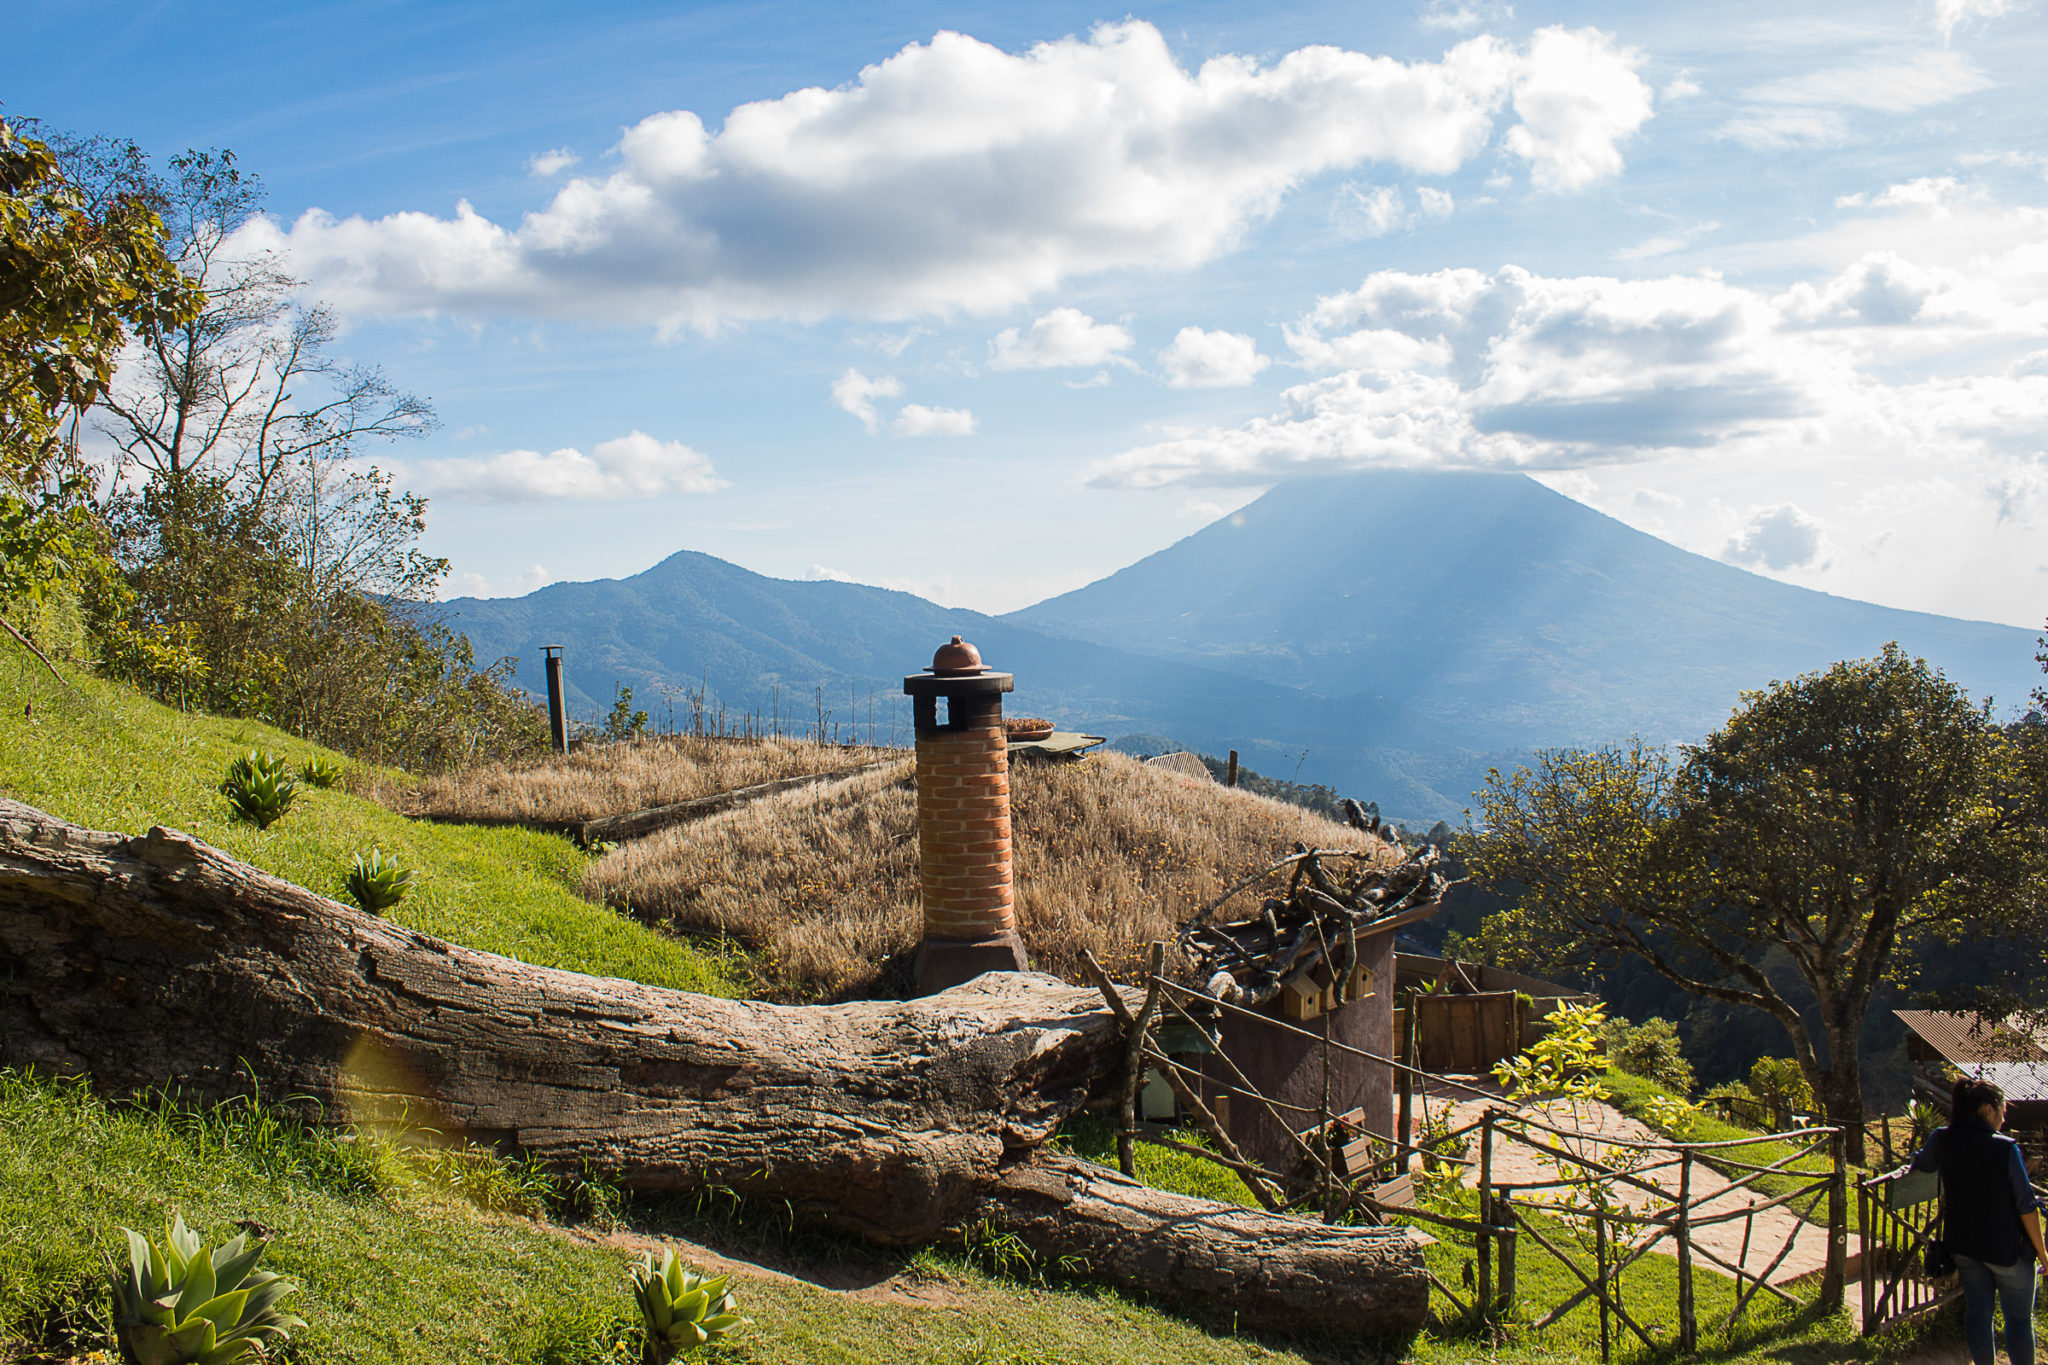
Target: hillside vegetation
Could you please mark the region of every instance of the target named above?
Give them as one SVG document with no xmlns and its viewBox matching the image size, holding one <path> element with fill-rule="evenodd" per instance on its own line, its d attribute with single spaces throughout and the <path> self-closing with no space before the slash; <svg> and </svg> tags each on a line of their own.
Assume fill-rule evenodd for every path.
<svg viewBox="0 0 2048 1365">
<path fill-rule="evenodd" d="M 420 932 L 536 964 L 720 995 L 739 992 L 728 965 L 697 947 L 656 932 L 583 899 L 574 890 L 590 859 L 563 837 L 524 830 L 415 823 L 345 789 L 302 789 L 288 815 L 265 831 L 236 819 L 217 787 L 229 761 L 258 745 L 297 764 L 318 753 L 386 789 L 407 780 L 398 774 L 370 769 L 261 723 L 189 713 L 148 700 L 128 687 L 71 670 L 66 688 L 10 643 L 0 646 L 0 695 L 12 700 L 0 753 L 0 794 L 92 828 L 140 834 L 156 823 L 180 829 L 262 869 L 323 894 L 346 900 L 343 881 L 354 854 L 378 848 L 421 873 L 414 890 L 388 917 Z"/>
<path fill-rule="evenodd" d="M 1109 1293 L 989 1277 L 971 1260 L 928 1252 L 910 1255 L 797 1236 L 737 1204 L 714 1200 L 625 1207 L 625 1224 L 606 1238 L 607 1217 L 571 1231 L 543 1220 L 579 1190 L 489 1157 L 431 1160 L 365 1139 L 306 1131 L 249 1106 L 199 1113 L 109 1105 L 80 1091 L 0 1069 L 0 1360 L 56 1364 L 107 1346 L 105 1253 L 116 1254 L 124 1225 L 158 1235 L 174 1209 L 210 1237 L 229 1233 L 236 1220 L 253 1219 L 274 1232 L 265 1263 L 303 1286 L 287 1306 L 305 1320 L 285 1358 L 328 1365 L 615 1365 L 637 1359 L 636 1319 L 624 1272 L 630 1252 L 665 1237 L 716 1234 L 828 1281 L 867 1287 L 846 1293 L 764 1271 L 741 1276 L 735 1287 L 751 1327 L 698 1359 L 780 1365 L 838 1365 L 885 1360 L 974 1365 L 1117 1361 L 1141 1365 L 1191 1365 L 1316 1359 L 1203 1328 Z M 989 1246 L 975 1255 L 1000 1261 L 1004 1248 Z"/>
<path fill-rule="evenodd" d="M 767 798 L 738 810 L 626 844 L 592 864 L 582 880 L 585 891 L 646 921 L 690 935 L 730 936 L 757 950 L 754 962 L 767 992 L 787 998 L 824 998 L 886 988 L 890 967 L 914 947 L 919 932 L 915 795 L 907 771 L 897 767 Z M 1187 916 L 1246 875 L 1268 865 L 1298 841 L 1325 848 L 1376 850 L 1376 840 L 1293 805 L 1160 770 L 1114 752 L 1074 765 L 1017 764 L 1011 774 L 1018 927 L 1035 967 L 1081 981 L 1083 950 L 1091 950 L 1113 972 L 1134 970 L 1149 941 L 1174 938 Z"/>
<path fill-rule="evenodd" d="M 517 763 L 498 763 L 428 775 L 419 779 L 380 777 L 367 793 L 404 814 L 447 820 L 562 822 L 586 821 L 691 800 L 759 783 L 851 768 L 903 753 L 875 746 L 839 746 L 777 736 L 743 740 L 703 735 L 650 735 L 625 742 L 585 747 L 565 756 L 548 755 Z"/>
</svg>

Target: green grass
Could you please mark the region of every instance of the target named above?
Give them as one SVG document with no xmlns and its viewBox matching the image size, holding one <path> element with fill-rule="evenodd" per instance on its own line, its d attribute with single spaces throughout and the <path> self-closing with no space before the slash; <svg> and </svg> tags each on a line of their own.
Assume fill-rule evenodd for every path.
<svg viewBox="0 0 2048 1365">
<path fill-rule="evenodd" d="M 734 961 L 646 928 L 573 893 L 589 859 L 566 838 L 524 830 L 415 823 L 342 789 L 303 788 L 287 815 L 264 831 L 237 819 L 217 788 L 229 761 L 259 745 L 297 765 L 317 753 L 350 767 L 353 761 L 261 724 L 178 711 L 146 699 L 131 689 L 67 669 L 77 693 L 62 687 L 11 641 L 0 639 L 0 695 L 14 699 L 0 742 L 0 793 L 93 829 L 140 833 L 157 824 L 180 829 L 279 877 L 347 902 L 343 883 L 353 855 L 377 847 L 421 874 L 411 894 L 388 918 L 421 932 L 526 962 L 728 997 L 742 994 Z"/>
<path fill-rule="evenodd" d="M 1200 1157 L 1140 1141 L 1133 1152 L 1137 1178 L 1143 1183 L 1158 1189 L 1256 1208 L 1257 1200 L 1236 1172 Z M 1118 1167 L 1116 1121 L 1106 1114 L 1084 1113 L 1064 1124 L 1052 1143 L 1055 1148 L 1111 1168 Z M 1206 1136 L 1192 1129 L 1172 1135 L 1181 1142 L 1206 1147 L 1213 1145 Z"/>
<path fill-rule="evenodd" d="M 234 1221 L 253 1218 L 276 1232 L 265 1264 L 302 1284 L 289 1308 L 308 1323 L 289 1350 L 298 1362 L 584 1365 L 631 1359 L 632 1306 L 623 1271 L 628 1254 L 575 1239 L 535 1221 L 479 1211 L 392 1149 L 301 1129 L 248 1105 L 196 1114 L 107 1104 L 74 1087 L 0 1070 L 0 1361 L 34 1350 L 83 1353 L 107 1346 L 103 1257 L 119 1250 L 121 1225 L 156 1235 L 174 1210 L 210 1241 L 232 1233 Z M 756 1247 L 863 1264 L 867 1281 L 905 1270 L 936 1282 L 949 1301 L 941 1308 L 855 1298 L 805 1285 L 741 1278 L 735 1286 L 750 1329 L 700 1360 L 808 1365 L 909 1361 L 993 1365 L 1120 1361 L 1141 1365 L 1214 1365 L 1271 1360 L 1303 1365 L 1358 1357 L 1339 1353 L 1310 1354 L 1205 1328 L 1113 1294 L 993 1278 L 955 1255 L 898 1255 L 785 1230 L 776 1216 L 735 1203 L 721 1216 L 676 1220 L 670 1201 L 647 1209 L 646 1232 L 738 1230 Z M 517 1208 L 532 1200 L 517 1169 L 499 1166 L 495 1177 L 453 1183 Z"/>
<path fill-rule="evenodd" d="M 1601 1082 L 1610 1093 L 1613 1107 L 1664 1134 L 1688 1142 L 1716 1142 L 1757 1136 L 1755 1130 L 1739 1127 L 1703 1110 L 1695 1115 L 1682 1134 L 1656 1122 L 1644 1102 L 1655 1097 L 1681 1098 L 1655 1081 L 1610 1068 Z M 1754 1143 L 1703 1153 L 1701 1159 L 1733 1180 L 1749 1174 L 1725 1163 L 1730 1160 L 1752 1165 L 1770 1165 L 1800 1149 L 1794 1142 L 1760 1140 Z M 1776 1197 L 1810 1182 L 1810 1177 L 1796 1176 L 1788 1172 L 1825 1173 L 1831 1169 L 1831 1159 L 1825 1148 L 1793 1161 L 1785 1173 L 1762 1174 L 1749 1188 L 1765 1196 Z M 1870 1172 L 1851 1166 L 1848 1171 L 1848 1214 L 1852 1236 L 1860 1223 L 1854 1185 Z M 1813 1209 L 1810 1222 L 1825 1223 L 1829 1214 L 1824 1197 Z M 1809 1198 L 1800 1198 L 1791 1207 L 1795 1213 L 1805 1211 Z"/>
</svg>

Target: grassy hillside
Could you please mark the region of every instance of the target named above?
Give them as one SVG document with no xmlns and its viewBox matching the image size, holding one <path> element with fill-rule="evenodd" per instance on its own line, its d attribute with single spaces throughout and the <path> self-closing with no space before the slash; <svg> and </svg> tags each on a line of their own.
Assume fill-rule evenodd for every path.
<svg viewBox="0 0 2048 1365">
<path fill-rule="evenodd" d="M 0 695 L 12 701 L 0 743 L 0 793 L 88 827 L 138 834 L 157 824 L 179 828 L 267 871 L 319 892 L 346 900 L 342 882 L 353 854 L 377 846 L 422 874 L 412 894 L 389 918 L 419 931 L 528 962 L 706 993 L 737 995 L 736 974 L 720 959 L 585 901 L 573 890 L 589 859 L 565 838 L 520 830 L 417 824 L 343 789 L 304 790 L 288 814 L 264 832 L 237 820 L 216 788 L 230 759 L 256 745 L 287 757 L 294 765 L 324 749 L 257 723 L 178 712 L 122 686 L 72 671 L 72 691 L 62 686 L 10 641 L 0 641 Z M 381 783 L 403 783 L 403 774 L 379 773 Z"/>
<path fill-rule="evenodd" d="M 583 882 L 588 892 L 650 921 L 693 934 L 732 935 L 756 950 L 765 990 L 789 999 L 867 992 L 914 946 L 919 931 L 914 792 L 901 770 L 885 769 L 826 786 L 798 790 L 624 845 L 592 865 Z M 1371 850 L 1377 841 L 1293 805 L 1154 768 L 1115 752 L 1079 765 L 1018 765 L 1011 774 L 1018 928 L 1036 967 L 1082 981 L 1081 953 L 1090 949 L 1112 971 L 1135 969 L 1149 941 L 1174 938 L 1185 918 L 1245 875 L 1268 865 L 1301 840 L 1317 847 Z"/>
<path fill-rule="evenodd" d="M 75 1090 L 0 1071 L 0 1361 L 52 1350 L 60 1361 L 106 1346 L 103 1254 L 116 1253 L 123 1224 L 157 1235 L 173 1209 L 210 1239 L 231 1234 L 234 1221 L 251 1218 L 275 1231 L 268 1264 L 303 1285 L 288 1307 L 305 1321 L 290 1358 L 322 1365 L 594 1365 L 632 1360 L 632 1308 L 623 1273 L 629 1252 L 531 1218 L 548 1205 L 547 1189 L 502 1164 L 471 1164 L 454 1180 L 386 1148 L 302 1131 L 241 1108 L 208 1116 L 110 1107 Z M 1214 1365 L 1255 1360 L 1306 1363 L 1311 1358 L 1207 1330 L 1112 1295 L 994 1279 L 955 1257 L 882 1253 L 818 1241 L 794 1244 L 856 1283 L 894 1283 L 923 1293 L 837 1292 L 783 1279 L 743 1278 L 736 1287 L 751 1329 L 695 1360 L 809 1365 L 898 1360 L 970 1365 L 1119 1361 L 1142 1365 Z M 749 1243 L 766 1234 L 657 1205 L 644 1211 L 643 1232 L 718 1223 Z"/>
<path fill-rule="evenodd" d="M 587 747 L 565 756 L 547 755 L 519 765 L 495 764 L 413 780 L 379 782 L 368 794 L 402 812 L 444 819 L 518 820 L 537 823 L 587 821 L 696 799 L 765 782 L 853 768 L 884 759 L 908 757 L 907 752 L 872 746 L 823 745 L 785 737 L 739 738 L 678 734 L 646 736 L 635 741 Z"/>
</svg>

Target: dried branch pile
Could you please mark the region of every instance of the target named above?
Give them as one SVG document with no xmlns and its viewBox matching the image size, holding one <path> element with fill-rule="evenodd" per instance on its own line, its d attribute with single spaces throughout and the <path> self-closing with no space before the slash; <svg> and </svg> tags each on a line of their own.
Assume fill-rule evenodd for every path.
<svg viewBox="0 0 2048 1365">
<path fill-rule="evenodd" d="M 1387 862 L 1343 850 L 1311 850 L 1297 844 L 1297 851 L 1207 906 L 1179 934 L 1178 948 L 1208 995 L 1249 1009 L 1276 998 L 1286 983 L 1326 963 L 1331 980 L 1341 980 L 1358 961 L 1359 937 L 1391 928 L 1431 913 L 1449 885 L 1436 850 L 1426 846 L 1398 862 Z M 1264 897 L 1255 914 L 1230 921 L 1214 918 L 1222 905 L 1262 877 L 1289 867 L 1293 868 L 1286 895 Z M 1341 860 L 1350 867 L 1333 871 L 1324 861 Z"/>
</svg>

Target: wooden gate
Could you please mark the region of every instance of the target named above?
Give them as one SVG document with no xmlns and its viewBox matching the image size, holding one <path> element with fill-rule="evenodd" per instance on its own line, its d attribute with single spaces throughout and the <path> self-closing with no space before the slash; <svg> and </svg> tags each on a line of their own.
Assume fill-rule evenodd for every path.
<svg viewBox="0 0 2048 1365">
<path fill-rule="evenodd" d="M 1939 1178 L 1932 1173 L 1910 1173 L 1901 1171 L 1875 1176 L 1858 1184 L 1863 1333 L 1868 1335 L 1893 1322 L 1940 1307 L 1960 1293 L 1953 1279 L 1934 1281 L 1924 1275 L 1928 1246 L 1940 1236 Z"/>
<path fill-rule="evenodd" d="M 1485 1075 L 1496 1062 L 1515 1056 L 1520 1050 L 1517 996 L 1512 990 L 1459 995 L 1417 993 L 1413 998 L 1413 1024 L 1417 1032 L 1418 1066 L 1424 1071 L 1439 1074 Z"/>
</svg>

